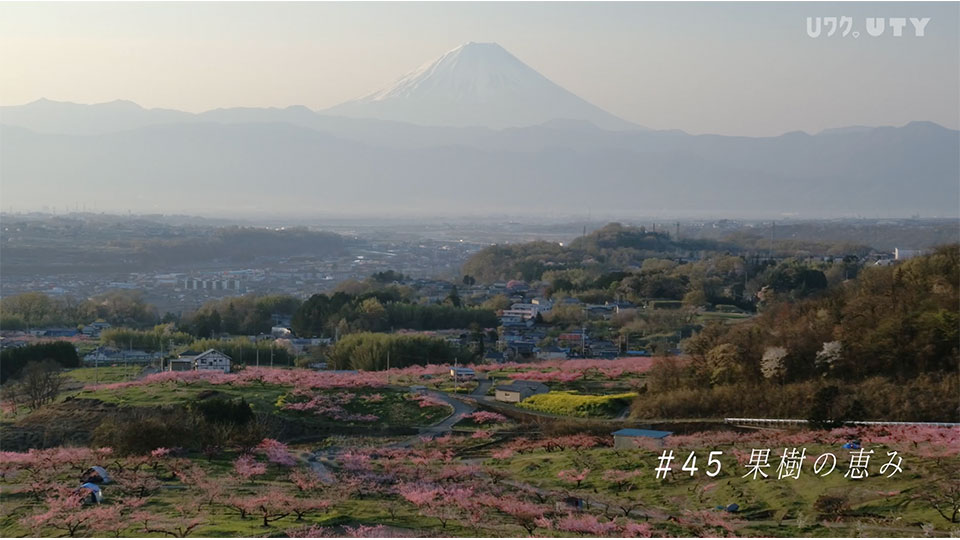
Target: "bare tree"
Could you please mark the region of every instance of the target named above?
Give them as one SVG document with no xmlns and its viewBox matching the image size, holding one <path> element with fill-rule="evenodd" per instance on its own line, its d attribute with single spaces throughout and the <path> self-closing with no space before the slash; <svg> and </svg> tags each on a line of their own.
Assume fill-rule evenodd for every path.
<svg viewBox="0 0 960 540">
<path fill-rule="evenodd" d="M 960 478 L 960 468 L 943 462 L 940 466 L 940 474 L 926 485 L 919 497 L 931 505 L 943 518 L 952 523 L 960 523 L 960 482 L 956 479 Z"/>
<path fill-rule="evenodd" d="M 52 360 L 30 362 L 22 369 L 11 390 L 17 402 L 25 405 L 32 410 L 36 409 L 54 400 L 58 395 L 62 387 L 64 378 L 61 372 L 61 366 Z"/>
</svg>

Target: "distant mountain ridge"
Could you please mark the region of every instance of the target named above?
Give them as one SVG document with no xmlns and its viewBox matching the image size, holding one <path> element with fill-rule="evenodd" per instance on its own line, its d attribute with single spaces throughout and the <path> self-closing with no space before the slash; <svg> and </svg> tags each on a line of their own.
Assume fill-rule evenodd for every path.
<svg viewBox="0 0 960 540">
<path fill-rule="evenodd" d="M 815 135 L 795 134 L 766 138 L 695 136 L 672 132 L 613 132 L 575 125 L 515 129 L 479 133 L 469 130 L 439 143 L 440 134 L 429 128 L 416 146 L 408 140 L 370 142 L 285 122 L 206 122 L 160 124 L 96 135 L 41 134 L 21 127 L 0 127 L 0 196 L 6 205 L 92 204 L 102 209 L 228 214 L 343 211 L 352 209 L 356 213 L 447 213 L 451 212 L 547 214 L 559 212 L 615 211 L 640 215 L 765 216 L 788 214 L 805 217 L 866 216 L 957 216 L 959 132 L 923 122 L 850 134 Z"/>
<path fill-rule="evenodd" d="M 384 90 L 351 103 L 352 112 L 339 107 L 319 112 L 304 107 L 216 109 L 197 114 L 166 109 L 146 109 L 126 100 L 85 106 L 42 99 L 25 105 L 0 107 L 0 194 L 6 208 L 89 203 L 121 210 L 230 214 L 336 211 L 414 213 L 468 212 L 545 214 L 613 211 L 646 215 L 752 217 L 788 215 L 803 217 L 958 216 L 960 193 L 960 132 L 929 122 L 912 122 L 900 127 L 851 126 L 814 133 L 793 132 L 774 137 L 692 135 L 679 131 L 654 131 L 628 125 L 553 84 L 496 45 L 472 44 L 456 49 Z M 528 103 L 531 88 L 543 89 L 545 107 L 513 112 L 521 126 L 495 119 L 501 103 Z M 427 116 L 400 122 L 428 100 L 449 104 L 436 110 L 464 125 L 431 125 Z M 490 113 L 491 124 L 478 126 L 461 112 L 471 108 Z"/>
</svg>

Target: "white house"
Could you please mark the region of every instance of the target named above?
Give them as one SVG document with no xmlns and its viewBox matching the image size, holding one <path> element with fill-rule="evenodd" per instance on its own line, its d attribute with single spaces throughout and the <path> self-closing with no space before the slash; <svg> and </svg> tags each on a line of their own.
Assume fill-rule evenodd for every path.
<svg viewBox="0 0 960 540">
<path fill-rule="evenodd" d="M 189 371 L 196 370 L 219 371 L 225 373 L 229 373 L 232 360 L 228 355 L 214 349 L 210 349 L 202 353 L 196 355 L 188 354 L 183 354 L 178 358 L 167 360 L 168 368 L 171 371 Z"/>
<path fill-rule="evenodd" d="M 232 359 L 225 354 L 214 349 L 209 349 L 194 358 L 194 365 L 196 370 L 222 371 L 224 373 L 229 373 Z"/>
<path fill-rule="evenodd" d="M 550 311 L 553 304 L 524 303 L 513 303 L 509 309 L 503 311 L 503 316 L 516 316 L 525 319 L 530 319 L 535 318 L 538 314 L 542 314 Z"/>
<path fill-rule="evenodd" d="M 519 315 L 525 318 L 535 318 L 537 314 L 547 310 L 543 309 L 542 305 L 530 303 L 515 303 L 511 305 L 509 310 L 505 310 L 505 314 L 508 313 Z"/>
</svg>

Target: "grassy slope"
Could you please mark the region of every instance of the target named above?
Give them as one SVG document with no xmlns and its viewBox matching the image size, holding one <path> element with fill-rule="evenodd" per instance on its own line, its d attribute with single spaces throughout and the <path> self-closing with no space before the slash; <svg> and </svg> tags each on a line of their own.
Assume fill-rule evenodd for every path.
<svg viewBox="0 0 960 540">
<path fill-rule="evenodd" d="M 255 384 L 236 386 L 226 384 L 214 385 L 207 382 L 181 383 L 169 382 L 115 389 L 84 390 L 65 393 L 58 402 L 32 412 L 23 409 L 16 414 L 4 412 L 0 428 L 6 431 L 6 448 L 22 450 L 28 445 L 87 444 L 91 432 L 105 420 L 115 416 L 121 410 L 135 408 L 155 409 L 160 406 L 185 405 L 205 395 L 230 399 L 243 398 L 259 413 L 274 414 L 301 425 L 304 433 L 336 431 L 338 427 L 352 426 L 351 429 L 411 428 L 431 425 L 445 418 L 451 411 L 449 406 L 420 407 L 418 403 L 407 398 L 408 392 L 393 389 L 351 390 L 358 397 L 344 407 L 350 412 L 360 414 L 375 414 L 380 420 L 370 422 L 362 421 L 353 422 L 337 420 L 307 412 L 283 410 L 277 406 L 278 398 L 287 394 L 292 388 L 268 384 Z M 364 393 L 380 393 L 384 398 L 379 402 L 368 402 L 359 398 Z M 78 398 L 64 402 L 69 397 Z"/>
<path fill-rule="evenodd" d="M 900 517 L 898 527 L 912 527 L 917 535 L 920 531 L 918 523 L 932 523 L 942 530 L 951 528 L 931 506 L 910 500 L 925 486 L 920 473 L 933 462 L 905 456 L 904 472 L 892 478 L 876 476 L 877 468 L 887 460 L 879 461 L 887 451 L 877 446 L 869 479 L 851 480 L 843 477 L 849 458 L 845 450 L 809 445 L 806 454 L 817 456 L 828 451 L 838 456 L 837 470 L 825 478 L 814 475 L 809 461 L 805 463 L 799 479 L 776 479 L 776 469 L 780 450 L 772 449 L 768 479 L 742 478 L 747 469 L 737 464 L 729 448 L 723 448 L 721 473 L 711 480 L 704 474 L 707 456 L 713 448 L 697 449 L 699 471 L 692 477 L 680 470 L 691 449 L 675 449 L 674 476 L 667 480 L 657 480 L 655 470 L 660 453 L 646 450 L 593 449 L 581 452 L 539 452 L 517 455 L 505 460 L 493 460 L 488 463 L 508 469 L 513 480 L 549 489 L 562 490 L 572 488 L 557 477 L 560 470 L 591 468 L 591 473 L 578 491 L 587 499 L 594 493 L 614 496 L 615 488 L 600 477 L 606 469 L 641 470 L 636 489 L 629 491 L 629 496 L 641 500 L 645 507 L 679 513 L 681 509 L 707 510 L 737 502 L 742 509 L 736 518 L 770 523 L 779 511 L 784 511 L 789 524 L 802 512 L 809 523 L 816 523 L 815 501 L 821 494 L 844 495 L 850 497 L 852 513 L 844 521 L 871 521 L 879 517 Z M 746 522 L 753 534 L 810 536 L 813 530 L 787 531 L 773 523 L 752 525 Z M 715 484 L 701 496 L 696 489 Z M 833 535 L 828 531 L 819 531 L 814 536 Z M 852 535 L 852 527 L 846 531 Z M 885 495 L 895 491 L 896 495 Z"/>
<path fill-rule="evenodd" d="M 71 379 L 80 383 L 86 384 L 105 383 L 110 383 L 127 381 L 135 379 L 143 369 L 142 366 L 102 366 L 97 368 L 93 367 L 88 367 L 71 369 L 65 372 L 66 376 Z"/>
<path fill-rule="evenodd" d="M 191 383 L 167 382 L 113 389 L 84 390 L 76 394 L 78 398 L 96 399 L 106 402 L 126 406 L 149 407 L 164 405 L 182 404 L 195 400 L 202 392 L 216 392 L 226 398 L 244 398 L 251 404 L 256 412 L 271 412 L 278 397 L 290 389 L 279 385 L 267 384 L 231 385 L 227 384 L 214 385 L 208 382 L 199 381 Z"/>
<path fill-rule="evenodd" d="M 168 382 L 164 383 L 115 389 L 104 389 L 80 392 L 77 397 L 94 399 L 125 406 L 146 407 L 162 405 L 183 404 L 196 400 L 202 393 L 217 392 L 218 396 L 231 399 L 242 398 L 248 401 L 257 413 L 277 413 L 291 418 L 316 419 L 315 415 L 278 409 L 277 404 L 279 398 L 287 395 L 291 388 L 272 384 L 260 384 L 238 385 L 222 384 L 216 385 L 206 382 L 194 382 L 189 384 Z M 449 414 L 449 407 L 431 407 L 421 408 L 417 403 L 407 399 L 405 392 L 381 389 L 369 390 L 349 390 L 357 395 L 379 393 L 385 398 L 379 402 L 366 402 L 358 398 L 344 408 L 351 412 L 362 414 L 374 414 L 380 417 L 380 421 L 363 425 L 408 426 L 418 426 L 432 424 Z"/>
</svg>

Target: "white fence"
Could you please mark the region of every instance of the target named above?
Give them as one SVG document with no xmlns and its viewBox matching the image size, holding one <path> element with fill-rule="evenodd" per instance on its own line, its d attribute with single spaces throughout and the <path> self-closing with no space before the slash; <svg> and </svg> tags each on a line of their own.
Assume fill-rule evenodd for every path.
<svg viewBox="0 0 960 540">
<path fill-rule="evenodd" d="M 809 424 L 808 420 L 800 419 L 773 419 L 751 418 L 724 418 L 724 422 L 730 424 L 745 425 L 768 426 L 779 426 L 802 425 Z M 960 427 L 960 423 L 930 422 L 907 422 L 885 421 L 850 421 L 844 423 L 848 424 L 862 426 L 893 426 L 897 425 L 906 426 L 925 426 L 948 427 Z"/>
</svg>

